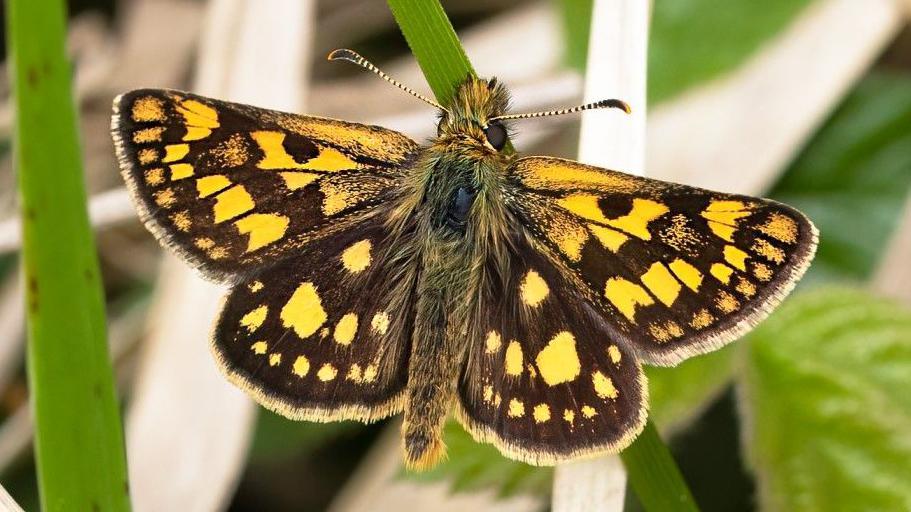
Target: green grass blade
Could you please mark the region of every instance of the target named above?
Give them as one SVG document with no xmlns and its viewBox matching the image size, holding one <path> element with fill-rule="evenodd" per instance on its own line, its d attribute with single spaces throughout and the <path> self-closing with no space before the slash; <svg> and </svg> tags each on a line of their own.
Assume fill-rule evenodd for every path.
<svg viewBox="0 0 911 512">
<path fill-rule="evenodd" d="M 644 509 L 651 512 L 656 511 L 694 512 L 699 510 L 679 470 L 668 449 L 661 439 L 653 422 L 649 419 L 643 431 L 630 447 L 620 453 L 627 471 L 629 482 Z"/>
<path fill-rule="evenodd" d="M 110 511 L 129 510 L 124 442 L 106 342 L 104 303 L 95 248 L 88 221 L 75 110 L 71 88 L 71 67 L 64 53 L 66 25 L 65 3 L 61 0 L 8 0 L 6 6 L 16 112 L 14 154 L 18 167 L 23 225 L 23 261 L 25 270 L 28 330 L 28 375 L 35 422 L 35 449 L 40 493 L 44 511 L 91 510 Z"/>
<path fill-rule="evenodd" d="M 388 4 L 396 21 L 420 66 L 436 98 L 441 104 L 446 105 L 450 102 L 456 86 L 464 80 L 469 73 L 475 75 L 474 71 L 443 8 L 437 0 L 388 0 Z"/>
</svg>

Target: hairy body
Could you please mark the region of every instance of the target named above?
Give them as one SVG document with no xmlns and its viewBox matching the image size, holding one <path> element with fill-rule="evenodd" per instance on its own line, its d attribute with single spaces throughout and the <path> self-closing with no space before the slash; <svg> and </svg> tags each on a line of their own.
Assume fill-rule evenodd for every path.
<svg viewBox="0 0 911 512">
<path fill-rule="evenodd" d="M 442 427 L 455 399 L 456 387 L 471 339 L 479 339 L 477 316 L 488 310 L 504 288 L 512 245 L 510 237 L 518 236 L 521 227 L 512 222 L 504 205 L 504 170 L 512 158 L 491 145 L 485 133 L 489 117 L 504 114 L 507 104 L 506 91 L 494 81 L 469 78 L 457 89 L 453 105 L 441 116 L 437 137 L 425 147 L 410 174 L 405 192 L 393 206 L 388 221 L 393 242 L 390 250 L 409 254 L 417 276 L 414 305 L 414 318 L 403 430 L 403 441 L 407 464 L 416 467 L 431 467 L 443 456 Z M 408 294 L 407 284 L 396 293 Z"/>
</svg>

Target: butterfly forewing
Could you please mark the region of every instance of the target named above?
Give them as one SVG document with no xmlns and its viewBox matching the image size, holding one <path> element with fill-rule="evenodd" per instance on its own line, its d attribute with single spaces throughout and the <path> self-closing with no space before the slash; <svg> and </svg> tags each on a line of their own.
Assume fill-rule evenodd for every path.
<svg viewBox="0 0 911 512">
<path fill-rule="evenodd" d="M 519 159 L 508 171 L 516 191 L 510 196 L 510 206 L 563 270 L 564 279 L 576 285 L 598 309 L 616 338 L 634 348 L 645 361 L 656 364 L 675 364 L 690 356 L 715 349 L 736 338 L 761 319 L 783 298 L 807 267 L 816 247 L 816 230 L 806 217 L 790 207 L 768 200 L 714 192 L 627 175 L 556 158 L 534 157 Z"/>
<path fill-rule="evenodd" d="M 113 132 L 123 174 L 149 228 L 162 240 L 213 279 L 232 282 L 234 275 L 284 258 L 319 236 L 353 227 L 349 224 L 393 195 L 406 161 L 414 156 L 418 146 L 404 135 L 382 128 L 314 117 L 294 115 L 200 97 L 184 92 L 151 89 L 131 91 L 115 100 Z"/>
<path fill-rule="evenodd" d="M 538 249 L 520 243 L 518 252 L 511 258 L 510 279 L 490 304 L 486 304 L 479 339 L 473 340 L 459 388 L 461 421 L 477 438 L 494 443 L 503 453 L 532 464 L 550 464 L 593 452 L 620 451 L 637 435 L 645 421 L 647 389 L 638 361 L 628 349 L 611 338 L 598 316 Z"/>
<path fill-rule="evenodd" d="M 250 393 L 263 405 L 291 418 L 324 421 L 342 419 L 375 420 L 400 411 L 406 381 L 412 319 L 409 294 L 394 291 L 391 287 L 406 284 L 383 279 L 389 274 L 385 231 L 376 220 L 372 219 L 343 232 L 311 243 L 302 257 L 288 259 L 272 267 L 260 271 L 235 286 L 228 296 L 213 335 L 213 347 L 222 368 L 231 380 Z"/>
</svg>

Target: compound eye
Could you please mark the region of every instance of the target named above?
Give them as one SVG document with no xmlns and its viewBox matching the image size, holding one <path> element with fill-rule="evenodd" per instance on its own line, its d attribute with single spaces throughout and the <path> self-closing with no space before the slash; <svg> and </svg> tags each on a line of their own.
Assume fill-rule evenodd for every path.
<svg viewBox="0 0 911 512">
<path fill-rule="evenodd" d="M 502 150 L 506 143 L 507 139 L 507 134 L 506 129 L 502 124 L 497 121 L 492 121 L 484 130 L 484 132 L 488 142 L 494 149 L 498 151 Z"/>
</svg>

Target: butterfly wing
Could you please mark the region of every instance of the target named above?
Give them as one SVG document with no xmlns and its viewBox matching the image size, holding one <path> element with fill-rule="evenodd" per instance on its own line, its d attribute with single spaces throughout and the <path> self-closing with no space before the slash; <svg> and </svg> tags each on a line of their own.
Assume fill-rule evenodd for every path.
<svg viewBox="0 0 911 512">
<path fill-rule="evenodd" d="M 236 276 L 281 259 L 318 238 L 344 230 L 390 198 L 399 179 L 418 149 L 416 144 L 404 135 L 378 127 L 278 112 L 167 90 L 145 89 L 127 93 L 115 99 L 112 129 L 122 172 L 145 223 L 158 238 L 213 280 L 232 282 Z"/>
<path fill-rule="evenodd" d="M 221 368 L 231 381 L 249 393 L 264 406 L 292 419 L 318 421 L 350 420 L 373 421 L 401 411 L 407 376 L 407 364 L 410 348 L 412 288 L 415 274 L 402 265 L 395 266 L 397 279 L 389 279 L 395 256 L 386 254 L 393 243 L 385 238 L 386 230 L 378 219 L 371 219 L 343 232 L 312 242 L 301 256 L 287 259 L 271 267 L 258 270 L 230 291 L 216 325 L 212 340 L 213 350 Z"/>
<path fill-rule="evenodd" d="M 737 338 L 767 315 L 784 298 L 809 265 L 816 248 L 817 232 L 812 223 L 797 210 L 770 200 L 720 193 L 633 176 L 556 158 L 530 157 L 517 160 L 507 171 L 512 192 L 507 194 L 508 206 L 538 241 L 567 280 L 585 292 L 587 302 L 597 309 L 617 344 L 631 348 L 644 362 L 671 366 L 693 355 L 711 351 Z"/>
<path fill-rule="evenodd" d="M 492 443 L 510 457 L 532 464 L 550 464 L 593 453 L 618 451 L 626 447 L 642 429 L 646 418 L 647 386 L 640 365 L 630 350 L 610 337 L 598 315 L 537 248 L 520 241 L 518 251 L 510 259 L 510 275 L 498 296 L 487 307 L 491 311 L 482 317 L 481 338 L 472 343 L 459 385 L 457 418 L 476 439 Z"/>
</svg>

